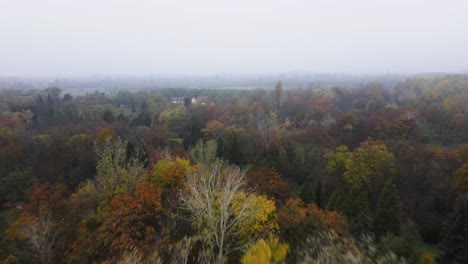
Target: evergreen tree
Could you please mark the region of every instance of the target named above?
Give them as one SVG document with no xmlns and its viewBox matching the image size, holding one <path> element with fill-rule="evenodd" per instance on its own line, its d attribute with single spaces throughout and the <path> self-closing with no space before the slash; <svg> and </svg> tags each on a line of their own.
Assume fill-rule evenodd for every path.
<svg viewBox="0 0 468 264">
<path fill-rule="evenodd" d="M 242 155 L 241 148 L 239 144 L 237 135 L 233 134 L 231 143 L 230 150 L 229 160 L 238 165 L 241 165 L 242 163 Z"/>
<path fill-rule="evenodd" d="M 190 136 L 190 145 L 195 145 L 199 140 L 202 136 L 201 129 L 202 129 L 202 125 L 200 120 L 194 120 L 191 127 Z"/>
<path fill-rule="evenodd" d="M 149 113 L 145 112 L 141 112 L 137 117 L 135 120 L 133 125 L 136 126 L 143 126 L 150 127 L 151 125 L 152 119 Z"/>
<path fill-rule="evenodd" d="M 41 95 L 38 95 L 37 104 L 44 104 L 44 101 Z"/>
<path fill-rule="evenodd" d="M 330 197 L 326 206 L 326 210 L 331 211 L 335 211 L 339 209 L 340 208 L 340 204 L 343 197 L 342 193 L 336 191 L 332 193 L 331 197 Z"/>
<path fill-rule="evenodd" d="M 225 149 L 225 145 L 223 137 L 219 137 L 217 141 L 217 152 L 216 156 L 222 159 L 226 159 Z"/>
<path fill-rule="evenodd" d="M 369 202 L 367 197 L 368 193 L 364 191 L 360 192 L 334 192 L 330 198 L 326 207 L 327 210 L 334 211 L 339 211 L 346 215 L 350 219 L 355 218 L 361 214 L 365 214 L 370 215 Z"/>
<path fill-rule="evenodd" d="M 370 211 L 370 206 L 368 198 L 368 192 L 362 191 L 364 192 L 360 192 L 352 197 L 354 199 L 349 199 L 349 202 L 352 203 L 350 221 L 350 225 L 351 231 L 354 235 L 359 236 L 364 233 L 368 233 L 372 228 L 372 219 Z"/>
<path fill-rule="evenodd" d="M 190 98 L 184 97 L 184 105 L 185 107 L 189 107 L 191 105 L 191 101 Z"/>
<path fill-rule="evenodd" d="M 277 112 L 284 103 L 285 99 L 285 93 L 283 89 L 282 81 L 280 80 L 276 83 L 275 90 L 275 101 Z"/>
<path fill-rule="evenodd" d="M 315 203 L 316 203 L 318 207 L 322 208 L 322 182 L 319 180 L 316 185 L 315 188 Z"/>
<path fill-rule="evenodd" d="M 386 184 L 382 192 L 377 206 L 376 213 L 374 220 L 374 231 L 377 237 L 380 237 L 388 233 L 399 235 L 401 222 L 400 217 L 400 203 L 396 188 L 396 186 L 392 182 L 390 178 Z"/>
<path fill-rule="evenodd" d="M 442 252 L 439 257 L 438 263 L 468 263 L 468 199 L 468 195 L 464 195 L 457 200 L 454 211 L 446 227 L 445 233 L 445 237 L 443 241 L 441 246 Z"/>
<path fill-rule="evenodd" d="M 107 122 L 110 123 L 114 122 L 115 120 L 114 114 L 113 114 L 112 110 L 108 109 L 106 109 L 103 114 L 102 119 Z"/>
<path fill-rule="evenodd" d="M 308 204 L 313 203 L 316 201 L 316 197 L 315 192 L 313 185 L 308 182 L 306 182 L 302 185 L 299 196 L 305 204 Z"/>
</svg>

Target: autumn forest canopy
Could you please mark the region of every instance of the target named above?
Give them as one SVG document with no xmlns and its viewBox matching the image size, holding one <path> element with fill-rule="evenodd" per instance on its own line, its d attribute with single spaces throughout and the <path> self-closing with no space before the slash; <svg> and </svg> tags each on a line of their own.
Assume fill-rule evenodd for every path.
<svg viewBox="0 0 468 264">
<path fill-rule="evenodd" d="M 248 89 L 199 89 L 175 88 L 102 90 L 75 94 L 56 86 L 43 89 L 16 89 L 12 87 L 0 90 L 0 263 L 422 263 L 468 263 L 468 74 L 406 78 L 384 86 L 379 80 L 352 86 L 343 85 L 306 88 L 280 81 L 268 88 Z"/>
</svg>

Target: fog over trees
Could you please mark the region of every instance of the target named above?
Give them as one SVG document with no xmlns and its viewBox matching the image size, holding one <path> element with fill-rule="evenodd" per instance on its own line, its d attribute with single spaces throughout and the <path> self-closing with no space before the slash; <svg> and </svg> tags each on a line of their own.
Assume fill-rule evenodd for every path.
<svg viewBox="0 0 468 264">
<path fill-rule="evenodd" d="M 164 88 L 125 90 L 117 89 L 69 94 L 56 87 L 44 89 L 5 89 L 1 91 L 0 104 L 1 237 L 0 257 L 9 263 L 84 263 L 103 262 L 144 263 L 238 263 L 344 262 L 419 263 L 464 263 L 466 259 L 464 226 L 466 222 L 466 166 L 468 155 L 467 75 L 413 76 L 386 87 L 377 81 L 361 85 L 354 83 L 342 86 L 302 87 L 283 79 L 266 88 Z"/>
<path fill-rule="evenodd" d="M 353 0 L 234 0 L 136 0 L 42 0 L 0 1 L 0 263 L 130 263 L 210 263 L 227 264 L 308 263 L 395 264 L 468 263 L 468 25 L 468 2 L 460 0 Z"/>
</svg>

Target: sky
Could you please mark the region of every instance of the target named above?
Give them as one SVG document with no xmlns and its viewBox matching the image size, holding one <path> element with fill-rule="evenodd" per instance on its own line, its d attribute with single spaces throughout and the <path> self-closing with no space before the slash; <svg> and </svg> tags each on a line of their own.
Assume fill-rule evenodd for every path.
<svg viewBox="0 0 468 264">
<path fill-rule="evenodd" d="M 0 0 L 0 77 L 18 76 L 133 75 L 164 75 L 261 74 L 295 72 L 363 74 L 441 72 L 468 72 L 468 1 L 461 0 L 234 0 Z"/>
</svg>

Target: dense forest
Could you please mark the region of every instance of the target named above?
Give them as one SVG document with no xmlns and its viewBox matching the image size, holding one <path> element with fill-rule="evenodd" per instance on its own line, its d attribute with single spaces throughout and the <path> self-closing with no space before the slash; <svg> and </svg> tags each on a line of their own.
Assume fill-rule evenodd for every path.
<svg viewBox="0 0 468 264">
<path fill-rule="evenodd" d="M 98 91 L 81 95 L 65 93 L 58 86 L 42 90 L 0 90 L 0 261 L 7 263 L 423 263 L 468 263 L 468 75 L 448 75 L 440 77 L 410 78 L 390 87 L 373 82 L 357 87 L 338 86 L 306 89 L 280 82 L 268 89 L 153 89 L 134 91 Z"/>
</svg>

